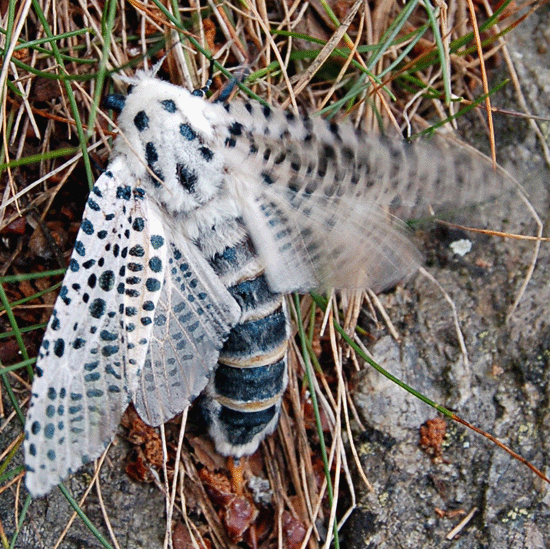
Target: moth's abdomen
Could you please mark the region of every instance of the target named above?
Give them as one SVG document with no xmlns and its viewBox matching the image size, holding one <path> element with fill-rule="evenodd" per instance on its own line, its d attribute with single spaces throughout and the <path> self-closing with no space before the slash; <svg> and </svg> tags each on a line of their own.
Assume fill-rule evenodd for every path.
<svg viewBox="0 0 550 549">
<path fill-rule="evenodd" d="M 287 350 L 289 334 L 289 326 L 285 304 L 282 296 L 270 290 L 250 239 L 246 237 L 243 241 L 212 257 L 210 263 L 222 280 L 227 282 L 227 289 L 241 307 L 242 315 L 240 321 L 231 331 L 220 353 L 217 366 L 209 383 L 203 405 L 209 425 L 209 430 L 219 453 L 236 457 L 253 453 L 263 438 L 274 430 L 278 420 L 282 396 L 287 386 Z"/>
</svg>

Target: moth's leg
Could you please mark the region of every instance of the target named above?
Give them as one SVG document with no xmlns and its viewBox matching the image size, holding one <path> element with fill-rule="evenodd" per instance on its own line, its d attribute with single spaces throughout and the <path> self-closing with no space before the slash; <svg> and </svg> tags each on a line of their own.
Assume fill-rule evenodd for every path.
<svg viewBox="0 0 550 549">
<path fill-rule="evenodd" d="M 248 66 L 240 68 L 237 73 L 224 87 L 221 92 L 219 96 L 215 101 L 217 103 L 224 103 L 228 101 L 236 85 L 243 83 L 246 78 L 250 73 L 250 70 Z"/>
<path fill-rule="evenodd" d="M 235 492 L 239 496 L 243 496 L 244 478 L 244 466 L 243 462 L 245 458 L 234 458 L 230 456 L 227 459 L 227 466 L 231 476 L 231 480 L 232 486 Z"/>
</svg>

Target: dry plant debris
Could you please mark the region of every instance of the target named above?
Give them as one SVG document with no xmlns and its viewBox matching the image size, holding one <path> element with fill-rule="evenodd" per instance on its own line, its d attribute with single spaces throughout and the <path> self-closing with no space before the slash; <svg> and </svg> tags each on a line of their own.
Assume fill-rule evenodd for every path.
<svg viewBox="0 0 550 549">
<path fill-rule="evenodd" d="M 432 456 L 433 460 L 443 460 L 442 456 L 443 450 L 442 446 L 446 431 L 446 421 L 442 418 L 435 418 L 427 421 L 420 428 L 420 438 L 419 445 L 423 451 Z"/>
</svg>

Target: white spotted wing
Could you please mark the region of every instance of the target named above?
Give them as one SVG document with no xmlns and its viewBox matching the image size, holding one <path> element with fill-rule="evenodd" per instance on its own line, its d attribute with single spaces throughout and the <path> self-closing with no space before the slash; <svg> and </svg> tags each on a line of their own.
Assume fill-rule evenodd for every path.
<svg viewBox="0 0 550 549">
<path fill-rule="evenodd" d="M 190 404 L 206 385 L 207 378 L 217 361 L 220 350 L 230 328 L 236 324 L 241 314 L 239 306 L 216 276 L 209 264 L 193 245 L 184 239 L 179 239 L 178 244 L 172 243 L 168 252 L 168 263 L 164 275 L 163 290 L 156 308 L 153 331 L 150 341 L 148 353 L 133 400 L 139 414 L 148 424 L 156 426 L 172 418 Z"/>
<path fill-rule="evenodd" d="M 299 117 L 253 103 L 234 103 L 224 108 L 229 120 L 213 117 L 213 128 L 227 149 L 226 161 L 227 171 L 232 174 L 236 195 L 240 198 L 244 217 L 265 267 L 272 289 L 282 292 L 330 288 L 351 289 L 369 287 L 380 292 L 417 270 L 421 255 L 409 236 L 410 232 L 401 220 L 409 220 L 420 215 L 430 215 L 431 209 L 452 204 L 461 207 L 491 198 L 516 187 L 512 179 L 494 171 L 489 163 L 465 150 L 420 143 L 410 145 L 403 142 L 358 132 L 348 123 L 337 125 L 324 120 Z"/>
<path fill-rule="evenodd" d="M 130 176 L 123 162 L 119 158 L 111 164 L 109 170 L 99 178 L 89 197 L 71 260 L 39 353 L 31 403 L 26 424 L 25 454 L 27 487 L 34 496 L 43 495 L 81 465 L 98 456 L 112 439 L 121 417 L 132 396 L 136 396 L 139 408 L 146 411 L 145 417 L 167 419 L 184 409 L 192 395 L 198 393 L 206 383 L 206 375 L 215 365 L 218 350 L 230 327 L 236 322 L 239 312 L 238 306 L 217 279 L 210 280 L 210 271 L 195 273 L 196 255 L 180 245 L 179 252 L 168 239 L 157 209 L 146 194 Z M 144 365 L 161 359 L 163 367 L 161 386 L 149 391 L 150 376 L 158 377 L 158 369 Z M 177 338 L 184 331 L 186 354 L 178 355 Z M 173 268 L 180 271 L 182 280 L 172 274 Z M 191 379 L 186 378 L 185 370 L 191 370 Z M 211 294 L 220 301 L 212 303 Z M 175 405 L 175 395 L 182 399 Z"/>
</svg>

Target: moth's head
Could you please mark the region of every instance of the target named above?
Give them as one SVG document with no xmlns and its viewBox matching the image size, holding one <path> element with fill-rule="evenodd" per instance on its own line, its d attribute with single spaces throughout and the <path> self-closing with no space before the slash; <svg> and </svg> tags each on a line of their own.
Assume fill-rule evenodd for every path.
<svg viewBox="0 0 550 549">
<path fill-rule="evenodd" d="M 158 79 L 145 72 L 140 72 L 134 77 L 125 80 L 130 84 L 127 96 L 110 95 L 105 104 L 119 113 L 117 123 L 121 132 L 115 143 L 115 156 L 122 157 L 132 176 L 146 186 L 150 182 L 152 194 L 172 212 L 188 212 L 210 200 L 221 184 L 222 162 L 221 154 L 215 154 L 216 147 L 211 119 L 222 107 L 208 102 L 183 88 Z"/>
<path fill-rule="evenodd" d="M 168 105 L 173 105 L 171 113 L 177 111 L 184 113 L 189 123 L 195 130 L 206 138 L 211 138 L 213 134 L 211 124 L 205 115 L 205 111 L 209 105 L 202 97 L 198 97 L 188 90 L 157 78 L 152 75 L 151 71 L 139 71 L 132 77 L 120 76 L 116 79 L 128 84 L 127 95 L 119 94 L 109 94 L 104 101 L 104 107 L 123 115 L 119 120 L 120 129 L 129 129 L 124 120 L 132 117 L 155 101 Z"/>
<path fill-rule="evenodd" d="M 125 106 L 127 97 L 133 93 L 136 87 L 151 86 L 164 82 L 154 77 L 156 76 L 157 69 L 152 70 L 139 70 L 132 76 L 121 75 L 119 74 L 113 75 L 113 80 L 122 87 L 126 84 L 127 86 L 126 94 L 111 94 L 107 95 L 103 102 L 104 108 L 113 110 L 119 114 L 121 113 Z"/>
</svg>

